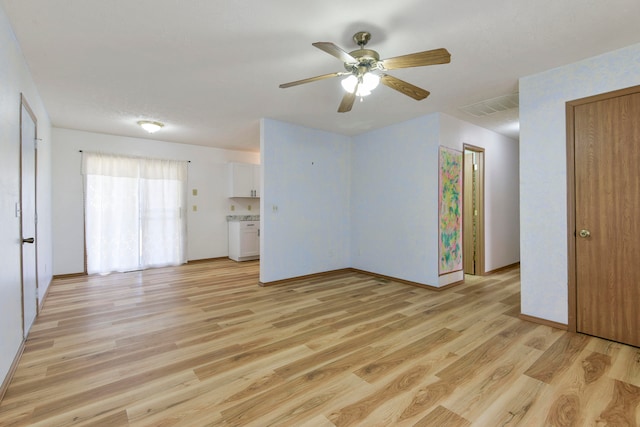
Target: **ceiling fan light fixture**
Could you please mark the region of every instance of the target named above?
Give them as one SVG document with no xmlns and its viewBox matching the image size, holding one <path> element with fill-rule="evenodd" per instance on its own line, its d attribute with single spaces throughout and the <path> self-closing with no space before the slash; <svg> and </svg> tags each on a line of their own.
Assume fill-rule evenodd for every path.
<svg viewBox="0 0 640 427">
<path fill-rule="evenodd" d="M 362 87 L 359 87 L 356 93 L 357 98 L 358 97 L 362 97 L 367 96 L 371 94 L 371 91 L 369 91 Z"/>
<path fill-rule="evenodd" d="M 137 124 L 143 128 L 145 130 L 150 133 L 154 133 L 164 127 L 164 124 L 159 122 L 153 121 L 142 120 L 137 122 Z"/>
<path fill-rule="evenodd" d="M 357 84 L 357 90 L 356 95 L 360 97 L 370 95 L 372 90 L 376 88 L 380 82 L 380 78 L 377 74 L 369 73 L 365 73 L 360 80 L 360 84 L 358 85 L 359 78 L 353 74 L 342 80 L 341 83 L 346 92 L 353 93 L 356 88 Z"/>
<path fill-rule="evenodd" d="M 365 74 L 364 73 L 362 80 L 361 86 L 363 87 L 370 92 L 378 86 L 380 81 L 380 76 L 376 74 L 369 72 Z"/>
<path fill-rule="evenodd" d="M 350 75 L 346 78 L 341 81 L 341 84 L 345 91 L 350 92 L 348 93 L 353 93 L 358 82 L 358 80 L 356 76 L 352 74 L 353 75 Z"/>
</svg>

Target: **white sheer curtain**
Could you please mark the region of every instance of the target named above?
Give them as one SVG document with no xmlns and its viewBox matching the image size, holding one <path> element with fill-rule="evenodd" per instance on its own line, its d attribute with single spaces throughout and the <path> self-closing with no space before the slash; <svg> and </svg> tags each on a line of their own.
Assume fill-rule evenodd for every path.
<svg viewBox="0 0 640 427">
<path fill-rule="evenodd" d="M 186 262 L 186 200 L 187 162 L 128 157 L 115 155 L 83 152 L 82 170 L 85 180 L 85 231 L 87 272 L 104 274 L 115 271 L 128 271 L 160 266 L 177 265 Z"/>
</svg>

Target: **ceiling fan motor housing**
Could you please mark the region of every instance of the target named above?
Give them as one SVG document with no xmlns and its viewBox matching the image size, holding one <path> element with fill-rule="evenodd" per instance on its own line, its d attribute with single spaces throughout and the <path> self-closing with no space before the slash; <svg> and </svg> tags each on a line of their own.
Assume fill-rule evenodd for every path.
<svg viewBox="0 0 640 427">
<path fill-rule="evenodd" d="M 367 44 L 371 37 L 370 33 L 365 31 L 361 31 L 354 34 L 353 39 L 355 43 L 359 46 L 359 49 L 349 52 L 349 55 L 356 59 L 357 63 L 353 63 L 345 62 L 345 68 L 349 71 L 357 75 L 361 75 L 374 69 L 378 68 L 378 63 L 380 59 L 379 53 L 371 49 L 366 49 L 363 47 Z"/>
<path fill-rule="evenodd" d="M 359 49 L 348 53 L 357 60 L 357 63 L 349 63 L 347 62 L 344 64 L 346 69 L 351 72 L 358 70 L 366 72 L 377 68 L 379 60 L 379 55 L 376 51 L 369 49 Z"/>
<path fill-rule="evenodd" d="M 371 38 L 371 34 L 369 32 L 365 31 L 361 31 L 354 34 L 353 39 L 356 44 L 362 48 L 366 45 Z"/>
</svg>

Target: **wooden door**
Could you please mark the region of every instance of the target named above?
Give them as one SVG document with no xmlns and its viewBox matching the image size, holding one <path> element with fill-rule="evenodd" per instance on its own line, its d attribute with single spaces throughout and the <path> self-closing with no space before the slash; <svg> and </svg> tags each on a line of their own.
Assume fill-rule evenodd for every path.
<svg viewBox="0 0 640 427">
<path fill-rule="evenodd" d="M 475 169 L 474 154 L 465 150 L 464 155 L 463 208 L 463 265 L 465 274 L 476 275 L 476 236 L 475 217 L 474 213 L 475 207 L 474 199 L 476 181 L 475 176 Z"/>
<path fill-rule="evenodd" d="M 573 106 L 575 154 L 575 229 L 576 329 L 580 332 L 640 347 L 640 93 L 629 93 Z"/>
<path fill-rule="evenodd" d="M 21 187 L 20 204 L 22 247 L 21 260 L 23 319 L 23 335 L 25 339 L 36 317 L 38 308 L 37 248 L 36 225 L 36 119 L 26 100 L 22 97 L 21 114 L 21 132 L 20 136 L 21 142 Z"/>
<path fill-rule="evenodd" d="M 484 157 L 484 149 L 466 144 L 464 144 L 463 195 L 463 266 L 465 274 L 476 275 L 484 275 L 484 270 Z"/>
</svg>

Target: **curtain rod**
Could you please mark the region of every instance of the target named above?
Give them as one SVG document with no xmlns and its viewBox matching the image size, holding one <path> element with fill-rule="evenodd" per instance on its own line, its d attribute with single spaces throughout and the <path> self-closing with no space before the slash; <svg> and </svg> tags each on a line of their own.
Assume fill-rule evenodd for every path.
<svg viewBox="0 0 640 427">
<path fill-rule="evenodd" d="M 84 150 L 79 150 L 80 153 L 84 152 L 82 151 Z M 189 160 L 186 161 L 189 163 L 191 163 L 191 161 Z"/>
</svg>

